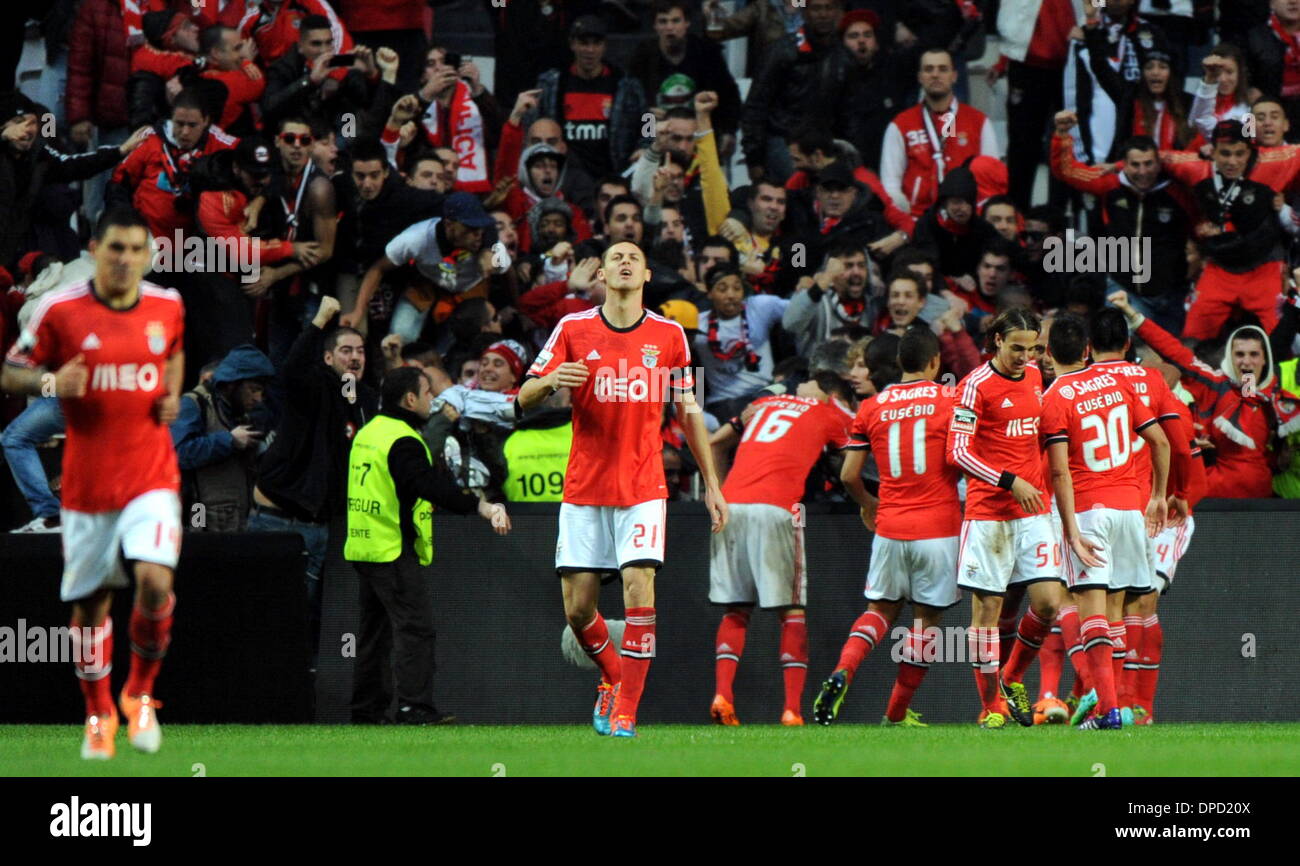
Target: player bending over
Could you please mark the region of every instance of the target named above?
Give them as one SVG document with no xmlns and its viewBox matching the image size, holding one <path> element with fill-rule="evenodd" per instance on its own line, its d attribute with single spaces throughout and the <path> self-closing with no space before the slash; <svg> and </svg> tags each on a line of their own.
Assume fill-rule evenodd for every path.
<svg viewBox="0 0 1300 866">
<path fill-rule="evenodd" d="M 1060 543 L 1049 513 L 1038 429 L 1042 391 L 1040 370 L 1030 361 L 1041 329 L 1038 317 L 1024 308 L 1011 308 L 998 314 L 989 325 L 987 347 L 994 357 L 959 382 L 948 438 L 948 460 L 969 477 L 957 569 L 958 586 L 973 593 L 968 649 L 982 706 L 978 724 L 988 729 L 1005 727 L 1007 710 L 1023 726 L 1033 725 L 1032 710 L 1022 679 L 1055 618 L 1061 602 Z M 1003 599 L 1010 585 L 1028 583 L 1029 608 L 1022 619 L 1006 670 L 1000 674 L 998 625 Z"/>
<path fill-rule="evenodd" d="M 1119 729 L 1122 725 L 1112 653 L 1113 646 L 1107 614 L 1107 593 L 1123 596 L 1124 591 L 1150 579 L 1145 539 L 1163 529 L 1167 512 L 1166 493 L 1170 445 L 1152 411 L 1141 400 L 1126 377 L 1116 374 L 1109 364 L 1085 365 L 1089 350 L 1087 328 L 1078 316 L 1060 315 L 1050 331 L 1049 350 L 1058 376 L 1043 398 L 1042 426 L 1051 464 L 1051 473 L 1067 551 L 1066 581 L 1080 612 L 1082 637 L 1098 712 L 1080 723 L 1080 729 Z M 1139 477 L 1134 456 L 1134 432 L 1150 446 L 1154 479 L 1148 488 Z"/>
<path fill-rule="evenodd" d="M 728 508 L 720 490 L 705 426 L 694 396 L 689 346 L 681 325 L 642 308 L 642 292 L 650 276 L 643 250 L 632 242 L 617 242 L 606 249 L 596 278 L 606 283 L 607 295 L 604 305 L 562 318 L 532 366 L 517 399 L 526 412 L 562 387 L 572 388 L 573 441 L 560 512 L 556 558 L 566 616 L 580 644 L 602 671 L 592 723 L 597 733 L 636 737 L 636 714 L 655 647 L 654 577 L 664 558 L 667 490 L 662 464 L 660 428 L 665 402 L 678 401 L 685 434 L 706 486 L 705 499 L 715 533 L 724 529 Z M 627 623 L 620 652 L 615 652 L 597 605 L 601 583 L 622 576 Z"/>
<path fill-rule="evenodd" d="M 183 309 L 179 293 L 141 281 L 152 254 L 147 224 L 128 208 L 110 210 L 100 219 L 89 248 L 95 263 L 94 277 L 45 296 L 7 358 L 0 385 L 11 393 L 58 395 L 68 423 L 63 463 L 62 539 L 64 566 L 60 598 L 71 603 L 74 662 L 87 709 L 81 756 L 86 759 L 111 759 L 119 718 L 111 696 L 112 590 L 129 586 L 124 562 L 136 576 L 136 596 L 129 626 L 132 665 L 119 699 L 131 744 L 144 752 L 157 752 L 161 741 L 153 686 L 169 641 L 174 607 L 173 579 L 181 538 L 178 464 L 168 426 L 178 415 L 184 360 L 182 349 Z"/>
<path fill-rule="evenodd" d="M 868 653 L 884 638 L 906 600 L 912 602 L 917 620 L 910 632 L 884 718 L 883 725 L 926 726 L 908 705 L 927 672 L 942 611 L 958 602 L 956 571 L 961 511 L 957 488 L 961 472 L 946 462 L 946 442 L 953 405 L 953 389 L 935 383 L 940 367 L 940 343 L 930 329 L 910 329 L 901 338 L 898 355 L 902 377 L 860 406 L 840 477 L 860 508 L 864 525 L 874 533 L 866 590 L 868 610 L 855 621 L 834 671 L 823 684 L 813 707 L 814 720 L 827 726 L 837 717 L 851 680 Z M 868 451 L 875 453 L 880 475 L 879 499 L 869 495 L 860 475 Z"/>
<path fill-rule="evenodd" d="M 827 447 L 839 449 L 848 444 L 852 399 L 851 387 L 835 373 L 828 372 L 800 385 L 795 396 L 765 396 L 752 403 L 753 415 L 743 427 L 737 418 L 719 428 L 710 440 L 715 447 L 728 446 L 739 438 L 740 444 L 722 490 L 728 504 L 730 518 L 725 530 L 712 536 L 710 563 L 710 602 L 726 607 L 716 638 L 716 691 L 710 711 L 714 722 L 724 725 L 739 725 L 734 706 L 733 685 L 754 603 L 781 616 L 780 658 L 783 669 L 785 700 L 781 723 L 790 726 L 803 725 L 801 701 L 807 673 L 808 653 L 806 616 L 807 582 L 803 511 L 799 502 L 810 470 Z"/>
</svg>

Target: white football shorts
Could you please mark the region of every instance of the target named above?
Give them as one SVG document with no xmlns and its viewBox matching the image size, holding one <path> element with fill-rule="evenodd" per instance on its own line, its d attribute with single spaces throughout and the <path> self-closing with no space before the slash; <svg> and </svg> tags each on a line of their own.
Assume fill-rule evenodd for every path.
<svg viewBox="0 0 1300 866">
<path fill-rule="evenodd" d="M 130 585 L 122 559 L 153 563 L 174 569 L 178 561 L 181 541 L 181 505 L 177 493 L 166 488 L 146 492 L 131 500 L 122 510 L 92 513 L 63 509 L 61 513 L 64 568 L 60 595 L 63 601 L 74 601 L 88 597 L 100 589 L 120 589 Z"/>
<path fill-rule="evenodd" d="M 729 503 L 729 520 L 722 531 L 711 535 L 710 560 L 710 601 L 715 604 L 757 604 L 762 608 L 805 607 L 807 597 L 807 573 L 803 528 L 794 511 L 763 503 Z"/>
</svg>

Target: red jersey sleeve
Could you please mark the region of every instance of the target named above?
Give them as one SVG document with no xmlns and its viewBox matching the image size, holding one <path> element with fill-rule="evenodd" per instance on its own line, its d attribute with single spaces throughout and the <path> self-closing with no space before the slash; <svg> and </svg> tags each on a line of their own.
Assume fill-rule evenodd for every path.
<svg viewBox="0 0 1300 866">
<path fill-rule="evenodd" d="M 843 447 L 847 450 L 859 450 L 866 451 L 870 450 L 870 438 L 868 426 L 869 420 L 869 409 L 876 402 L 872 399 L 862 403 L 852 421 L 848 431 L 847 442 Z"/>
<path fill-rule="evenodd" d="M 856 423 L 856 419 L 851 417 L 845 412 L 832 403 L 826 405 L 827 428 L 826 435 L 826 446 L 838 450 L 851 446 L 850 429 Z"/>
<path fill-rule="evenodd" d="M 1040 428 L 1046 446 L 1059 442 L 1068 442 L 1070 429 L 1069 420 L 1066 403 L 1054 389 L 1044 396 Z"/>
<path fill-rule="evenodd" d="M 695 386 L 693 371 L 691 365 L 691 353 L 685 330 L 678 324 L 669 322 L 676 333 L 670 343 L 671 358 L 669 362 L 671 387 L 679 393 L 693 390 Z"/>
<path fill-rule="evenodd" d="M 529 377 L 539 377 L 547 375 L 569 360 L 565 327 L 568 319 L 562 319 L 552 332 L 547 342 L 539 352 L 527 373 Z"/>
<path fill-rule="evenodd" d="M 972 444 L 979 427 L 980 417 L 983 407 L 983 399 L 976 382 L 968 378 L 959 386 L 948 431 L 947 449 L 949 462 L 971 475 L 997 487 L 1001 479 L 1001 471 L 989 466 L 972 451 Z"/>
</svg>

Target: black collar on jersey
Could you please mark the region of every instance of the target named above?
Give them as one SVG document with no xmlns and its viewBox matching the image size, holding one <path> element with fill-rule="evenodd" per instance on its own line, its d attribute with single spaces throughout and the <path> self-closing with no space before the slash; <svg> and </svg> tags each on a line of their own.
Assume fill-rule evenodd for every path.
<svg viewBox="0 0 1300 866">
<path fill-rule="evenodd" d="M 143 292 L 142 287 L 138 287 L 137 298 L 130 306 L 121 308 L 113 307 L 102 297 L 98 293 L 95 288 L 94 278 L 88 280 L 88 285 L 92 297 L 108 310 L 115 313 L 124 313 L 135 309 L 139 304 L 143 296 Z"/>
<path fill-rule="evenodd" d="M 719 324 L 716 315 L 710 315 L 709 323 L 707 331 L 707 344 L 714 357 L 721 361 L 729 361 L 742 352 L 745 356 L 744 365 L 747 371 L 753 372 L 759 369 L 760 359 L 749 344 L 747 318 L 743 309 L 739 317 L 740 321 L 741 334 L 730 350 L 723 351 L 719 335 Z"/>
<path fill-rule="evenodd" d="M 646 312 L 643 308 L 642 314 L 634 324 L 622 328 L 613 326 L 605 316 L 602 307 L 599 313 L 599 317 L 606 327 L 615 332 L 620 333 L 626 333 L 634 330 L 644 322 L 646 317 Z"/>
<path fill-rule="evenodd" d="M 994 373 L 1007 380 L 1017 382 L 1021 381 L 1025 378 L 1025 374 L 1023 372 L 1020 377 L 1013 377 L 998 370 L 992 359 L 987 363 Z"/>
</svg>

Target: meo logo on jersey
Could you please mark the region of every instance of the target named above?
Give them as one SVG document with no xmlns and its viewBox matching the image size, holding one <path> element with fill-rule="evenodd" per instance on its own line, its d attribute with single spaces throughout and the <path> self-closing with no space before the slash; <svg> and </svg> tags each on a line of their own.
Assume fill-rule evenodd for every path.
<svg viewBox="0 0 1300 866">
<path fill-rule="evenodd" d="M 157 389 L 160 379 L 158 366 L 152 363 L 144 364 L 127 363 L 118 365 L 108 364 L 97 365 L 94 369 L 91 382 L 91 390 L 104 391 L 134 391 L 149 392 Z"/>
<path fill-rule="evenodd" d="M 1036 436 L 1038 433 L 1039 417 L 1035 417 L 1012 419 L 1008 421 L 1005 433 L 1006 437 L 1029 436 Z"/>
</svg>

